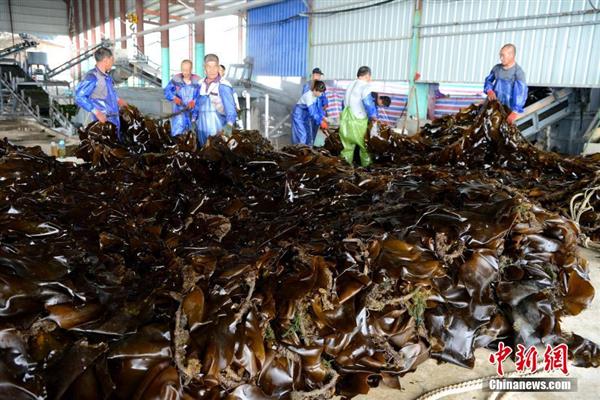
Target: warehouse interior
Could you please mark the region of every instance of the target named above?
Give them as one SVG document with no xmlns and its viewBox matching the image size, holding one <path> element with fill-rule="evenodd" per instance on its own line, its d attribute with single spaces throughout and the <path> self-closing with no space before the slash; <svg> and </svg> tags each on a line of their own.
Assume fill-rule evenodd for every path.
<svg viewBox="0 0 600 400">
<path fill-rule="evenodd" d="M 594 295 L 600 283 L 600 0 L 0 0 L 0 349 L 0 399 L 428 399 L 596 399 L 600 390 L 600 299 Z M 564 385 L 544 389 L 519 386 L 532 383 Z"/>
</svg>

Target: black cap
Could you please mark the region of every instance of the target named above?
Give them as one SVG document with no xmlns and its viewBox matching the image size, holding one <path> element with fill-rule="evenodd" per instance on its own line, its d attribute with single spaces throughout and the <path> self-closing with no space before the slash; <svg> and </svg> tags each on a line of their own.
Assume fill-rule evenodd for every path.
<svg viewBox="0 0 600 400">
<path fill-rule="evenodd" d="M 324 74 L 319 67 L 317 67 L 312 70 L 312 74 L 316 74 L 317 73 L 323 75 L 324 75 Z"/>
</svg>

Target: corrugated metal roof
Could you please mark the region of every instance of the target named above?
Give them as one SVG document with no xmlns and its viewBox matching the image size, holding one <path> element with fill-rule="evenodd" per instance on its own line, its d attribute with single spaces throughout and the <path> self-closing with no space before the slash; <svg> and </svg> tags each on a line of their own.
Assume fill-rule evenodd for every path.
<svg viewBox="0 0 600 400">
<path fill-rule="evenodd" d="M 254 58 L 254 74 L 272 76 L 304 76 L 307 71 L 307 57 L 308 17 L 297 15 L 306 12 L 306 6 L 302 0 L 288 0 L 275 4 L 249 10 L 247 21 L 247 55 Z"/>
<path fill-rule="evenodd" d="M 398 1 L 362 10 L 330 15 L 319 15 L 311 18 L 311 37 L 310 64 L 321 67 L 328 79 L 354 79 L 358 68 L 362 65 L 369 65 L 373 71 L 373 78 L 380 80 L 398 80 L 407 79 L 412 15 L 412 1 Z M 381 0 L 354 2 L 340 0 L 314 0 L 313 5 L 313 12 L 321 12 L 336 9 L 343 9 L 359 6 L 367 6 Z"/>
<path fill-rule="evenodd" d="M 195 1 L 189 0 L 178 0 L 175 2 L 169 1 L 169 12 L 170 16 L 177 17 L 187 18 L 195 15 L 194 6 Z M 225 8 L 245 3 L 247 1 L 241 0 L 213 0 L 205 2 L 205 11 L 207 12 L 216 11 Z M 158 12 L 160 9 L 160 0 L 144 0 L 144 8 L 150 9 Z M 145 20 L 152 21 L 158 23 L 159 21 L 159 16 L 146 14 L 144 17 Z"/>
<path fill-rule="evenodd" d="M 66 5 L 65 1 L 39 0 L 20 0 L 18 1 L 12 1 L 12 12 L 14 31 L 16 33 L 29 33 L 42 36 L 49 35 L 68 35 L 68 27 Z M 8 10 L 8 0 L 0 0 L 0 28 L 1 30 L 10 32 L 10 16 Z"/>
<path fill-rule="evenodd" d="M 586 0 L 558 0 L 550 1 L 528 0 L 509 2 L 494 0 L 469 0 L 457 2 L 438 2 L 424 1 L 422 18 L 420 71 L 424 81 L 441 82 L 482 82 L 494 64 L 498 63 L 498 51 L 504 43 L 514 43 L 517 48 L 517 62 L 524 69 L 528 85 L 551 86 L 600 87 L 600 13 L 594 12 Z M 497 22 L 493 19 L 506 20 Z"/>
</svg>

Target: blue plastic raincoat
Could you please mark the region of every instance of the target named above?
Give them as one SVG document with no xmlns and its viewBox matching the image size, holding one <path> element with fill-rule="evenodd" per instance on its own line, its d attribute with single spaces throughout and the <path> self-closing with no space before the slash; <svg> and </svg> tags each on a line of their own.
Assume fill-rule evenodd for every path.
<svg viewBox="0 0 600 400">
<path fill-rule="evenodd" d="M 513 111 L 518 113 L 522 113 L 527 98 L 528 90 L 525 80 L 525 75 L 520 66 L 516 64 L 512 68 L 506 69 L 500 64 L 495 65 L 485 80 L 484 87 L 484 92 L 487 93 L 490 89 L 494 91 L 498 100 L 503 104 L 507 106 Z"/>
<path fill-rule="evenodd" d="M 118 99 L 111 76 L 101 71 L 96 67 L 88 72 L 77 86 L 75 92 L 75 101 L 78 106 L 91 113 L 94 121 L 96 120 L 95 111 L 99 111 L 103 113 L 107 116 L 107 120 L 116 126 L 119 140 L 121 140 L 119 112 Z"/>
<path fill-rule="evenodd" d="M 171 136 L 176 136 L 192 129 L 192 123 L 196 118 L 196 108 L 186 111 L 189 102 L 193 100 L 197 101 L 200 88 L 200 78 L 193 73 L 190 78 L 191 82 L 189 84 L 185 82 L 181 73 L 174 75 L 164 90 L 164 94 L 165 98 L 173 103 L 172 112 L 179 114 L 171 118 Z M 183 104 L 180 105 L 174 103 L 175 98 L 179 98 Z"/>
<path fill-rule="evenodd" d="M 323 119 L 326 115 L 324 110 L 328 105 L 328 99 L 324 91 L 317 100 L 317 105 L 319 112 Z M 307 92 L 311 91 L 312 81 L 308 81 L 310 82 L 305 83 L 302 90 L 303 95 Z M 315 138 L 319 127 L 319 123 L 315 125 L 314 122 L 311 126 L 313 131 L 312 133 Z"/>
<path fill-rule="evenodd" d="M 227 80 L 217 77 L 217 79 L 209 83 L 205 79 L 201 82 L 198 101 L 196 103 L 196 111 L 197 115 L 196 128 L 199 143 L 201 146 L 205 144 L 209 136 L 215 135 L 222 130 L 226 124 L 234 125 L 237 119 L 237 114 L 234 99 L 234 92 L 232 86 Z"/>
<path fill-rule="evenodd" d="M 292 144 L 304 144 L 309 146 L 313 146 L 315 139 L 317 130 L 313 128 L 320 125 L 323 118 L 323 114 L 319 108 L 319 98 L 316 98 L 311 91 L 304 93 L 293 109 L 292 116 Z"/>
</svg>

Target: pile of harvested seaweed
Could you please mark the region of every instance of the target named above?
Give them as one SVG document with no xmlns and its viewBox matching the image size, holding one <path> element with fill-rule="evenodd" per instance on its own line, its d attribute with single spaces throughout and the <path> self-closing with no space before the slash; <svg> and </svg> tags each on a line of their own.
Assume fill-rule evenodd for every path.
<svg viewBox="0 0 600 400">
<path fill-rule="evenodd" d="M 424 127 L 417 135 L 409 136 L 393 133 L 389 126 L 379 126 L 378 134 L 368 138 L 368 147 L 378 165 L 389 166 L 427 166 L 431 169 L 471 179 L 489 178 L 514 190 L 547 209 L 576 220 L 585 234 L 594 241 L 600 241 L 600 154 L 570 157 L 563 156 L 556 153 L 539 150 L 522 137 L 518 129 L 505 123 L 506 110 L 496 100 L 483 110 L 477 105 L 473 105 L 454 115 L 445 116 Z M 326 142 L 326 148 L 336 155 L 343 149 L 335 131 Z"/>
<path fill-rule="evenodd" d="M 381 164 L 369 170 L 352 168 L 329 153 L 298 146 L 276 151 L 256 132 L 238 132 L 228 139 L 217 135 L 200 150 L 191 134 L 172 141 L 167 129 L 129 109 L 122 115 L 126 146 L 118 145 L 111 125 L 91 124 L 83 134 L 78 154 L 88 162 L 80 165 L 61 163 L 34 148 L 17 147 L 3 141 L 0 150 L 0 393 L 14 399 L 52 398 L 119 399 L 217 399 L 330 398 L 334 393 L 350 397 L 380 384 L 399 387 L 401 377 L 430 357 L 468 367 L 474 366 L 474 348 L 521 344 L 568 344 L 573 364 L 598 367 L 600 352 L 596 344 L 560 329 L 560 317 L 581 313 L 594 296 L 585 261 L 577 256 L 578 225 L 545 207 L 544 203 L 501 175 L 502 169 L 516 177 L 512 164 L 552 163 L 551 157 L 534 160 L 531 154 L 503 153 L 503 146 L 512 146 L 513 131 L 504 124 L 499 107 L 492 103 L 481 117 L 472 109 L 438 122 L 419 140 L 390 135 L 369 143 Z M 579 165 L 578 161 L 558 159 L 555 169 Z M 429 162 L 424 162 L 413 151 L 431 151 Z"/>
</svg>

